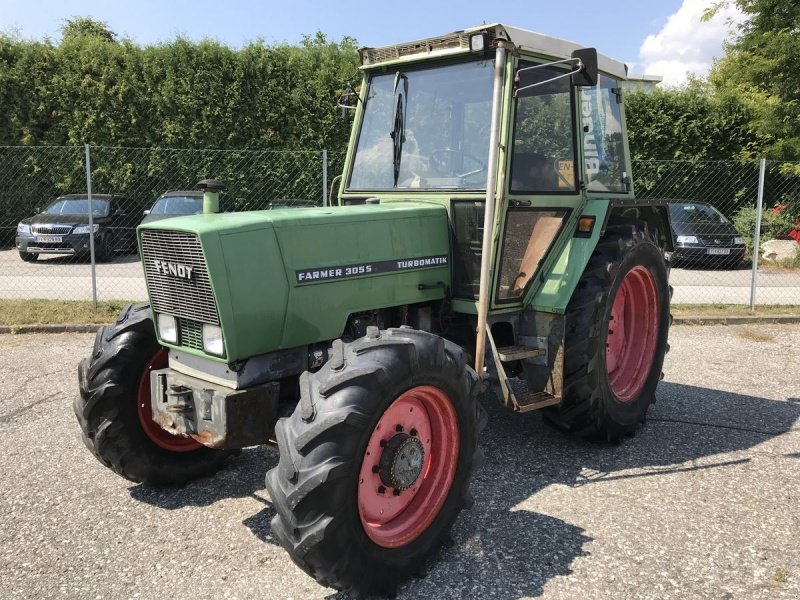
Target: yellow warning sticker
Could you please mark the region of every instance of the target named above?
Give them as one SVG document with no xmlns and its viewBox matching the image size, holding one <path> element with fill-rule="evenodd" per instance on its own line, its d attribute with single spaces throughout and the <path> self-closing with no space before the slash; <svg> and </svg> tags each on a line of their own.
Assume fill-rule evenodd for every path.
<svg viewBox="0 0 800 600">
<path fill-rule="evenodd" d="M 574 189 L 575 185 L 574 172 L 574 162 L 571 160 L 557 160 L 558 184 L 558 188 Z"/>
</svg>

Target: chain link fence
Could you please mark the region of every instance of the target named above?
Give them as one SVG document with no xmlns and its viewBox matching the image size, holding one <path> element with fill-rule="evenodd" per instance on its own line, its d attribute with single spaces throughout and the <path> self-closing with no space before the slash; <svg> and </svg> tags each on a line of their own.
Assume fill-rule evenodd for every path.
<svg viewBox="0 0 800 600">
<path fill-rule="evenodd" d="M 673 302 L 683 304 L 800 305 L 800 163 L 783 163 L 763 161 L 637 161 L 633 165 L 637 198 L 668 199 L 675 245 L 672 261 L 671 283 L 674 288 Z"/>
<path fill-rule="evenodd" d="M 201 150 L 103 147 L 0 147 L 0 298 L 38 298 L 68 300 L 137 300 L 147 298 L 133 232 L 148 210 L 155 214 L 176 208 L 188 212 L 199 210 L 196 183 L 201 179 L 214 177 L 227 185 L 220 202 L 223 211 L 259 210 L 305 202 L 323 204 L 334 177 L 343 171 L 344 152 L 319 151 Z M 676 244 L 671 277 L 675 304 L 800 304 L 800 163 L 774 163 L 763 161 L 636 161 L 633 166 L 637 197 L 668 199 Z M 91 228 L 87 193 L 89 184 L 93 195 Z M 94 261 L 91 254 L 91 237 L 94 243 Z M 167 196 L 160 205 L 155 200 Z"/>
<path fill-rule="evenodd" d="M 221 197 L 221 211 L 263 210 L 273 207 L 324 204 L 333 177 L 343 169 L 344 153 L 325 151 L 195 150 L 152 148 L 88 147 L 1 147 L 0 158 L 0 216 L 0 298 L 37 298 L 67 300 L 137 300 L 147 298 L 136 246 L 135 228 L 149 212 L 149 219 L 177 214 L 190 214 L 201 210 L 202 201 L 196 185 L 200 179 L 215 178 L 227 186 Z M 87 193 L 91 184 L 92 197 L 91 226 Z"/>
</svg>

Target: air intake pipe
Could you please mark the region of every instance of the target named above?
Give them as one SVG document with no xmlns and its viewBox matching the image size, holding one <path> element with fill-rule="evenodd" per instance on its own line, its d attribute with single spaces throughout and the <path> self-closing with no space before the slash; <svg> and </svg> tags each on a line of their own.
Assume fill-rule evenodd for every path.
<svg viewBox="0 0 800 600">
<path fill-rule="evenodd" d="M 225 185 L 219 181 L 211 179 L 201 180 L 197 185 L 198 189 L 203 191 L 203 214 L 216 213 L 220 212 L 219 198 L 220 192 L 225 189 Z"/>
</svg>

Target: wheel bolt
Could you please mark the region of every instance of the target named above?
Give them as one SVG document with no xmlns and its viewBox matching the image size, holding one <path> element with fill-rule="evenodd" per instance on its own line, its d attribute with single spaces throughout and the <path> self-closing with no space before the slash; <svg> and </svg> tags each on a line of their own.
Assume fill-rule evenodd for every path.
<svg viewBox="0 0 800 600">
<path fill-rule="evenodd" d="M 418 431 L 414 428 L 412 428 L 409 433 L 412 437 L 416 437 L 418 433 Z"/>
<path fill-rule="evenodd" d="M 374 465 L 371 470 L 372 470 L 373 473 L 378 473 L 380 469 L 378 465 Z"/>
<path fill-rule="evenodd" d="M 377 487 L 377 492 L 380 494 L 384 494 L 386 490 L 386 488 L 382 485 Z"/>
<path fill-rule="evenodd" d="M 395 496 L 399 496 L 401 493 L 402 492 L 398 489 L 394 489 L 393 491 L 393 495 Z"/>
<path fill-rule="evenodd" d="M 387 441 L 385 440 L 380 440 L 380 444 L 379 442 L 380 447 L 386 447 L 387 443 Z"/>
<path fill-rule="evenodd" d="M 402 425 L 398 424 L 395 429 L 396 429 L 397 432 L 402 432 L 404 429 Z"/>
</svg>

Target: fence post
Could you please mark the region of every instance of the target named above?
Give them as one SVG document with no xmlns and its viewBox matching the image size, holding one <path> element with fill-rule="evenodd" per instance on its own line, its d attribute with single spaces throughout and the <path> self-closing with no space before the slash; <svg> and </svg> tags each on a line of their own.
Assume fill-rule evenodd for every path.
<svg viewBox="0 0 800 600">
<path fill-rule="evenodd" d="M 758 267 L 758 263 L 760 244 L 760 233 L 763 208 L 763 199 L 765 179 L 765 175 L 766 159 L 762 158 L 760 162 L 756 215 L 756 219 L 753 243 L 752 270 L 750 304 L 750 310 L 755 311 L 756 294 Z"/>
<path fill-rule="evenodd" d="M 322 206 L 328 206 L 328 191 L 327 174 L 328 166 L 327 153 L 327 149 L 322 149 L 322 176 L 323 180 L 322 185 Z"/>
<path fill-rule="evenodd" d="M 91 269 L 92 306 L 95 311 L 97 308 L 96 267 L 95 258 L 95 252 L 93 218 L 92 186 L 91 171 L 90 146 L 85 143 L 85 162 L 87 185 L 87 195 L 89 222 L 90 257 Z"/>
</svg>

